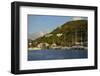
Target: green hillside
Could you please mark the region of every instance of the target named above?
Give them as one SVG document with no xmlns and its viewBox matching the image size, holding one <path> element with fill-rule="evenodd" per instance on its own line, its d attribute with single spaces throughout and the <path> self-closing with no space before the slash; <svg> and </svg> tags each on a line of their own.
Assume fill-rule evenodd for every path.
<svg viewBox="0 0 100 76">
<path fill-rule="evenodd" d="M 87 36 L 88 28 L 87 24 L 88 24 L 87 20 L 76 20 L 74 21 L 70 21 L 66 23 L 65 23 L 59 27 L 58 27 L 51 32 L 47 34 L 42 37 L 38 38 L 37 39 L 33 41 L 31 39 L 29 42 L 31 41 L 32 43 L 32 47 L 36 47 L 39 43 L 49 43 L 47 44 L 52 45 L 54 43 L 58 46 L 69 46 L 67 47 L 74 46 L 75 45 L 75 41 L 80 42 L 78 43 L 83 42 L 84 43 L 83 46 L 87 46 L 87 42 L 86 44 L 87 40 Z"/>
</svg>

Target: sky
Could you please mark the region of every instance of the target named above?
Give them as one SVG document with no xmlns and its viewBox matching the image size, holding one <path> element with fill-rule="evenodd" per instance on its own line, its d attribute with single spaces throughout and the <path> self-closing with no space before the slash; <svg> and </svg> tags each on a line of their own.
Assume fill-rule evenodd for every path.
<svg viewBox="0 0 100 76">
<path fill-rule="evenodd" d="M 28 32 L 30 33 L 39 32 L 43 31 L 41 32 L 47 32 L 51 31 L 58 26 L 59 26 L 72 19 L 72 17 L 64 16 L 55 16 L 41 15 L 28 15 Z"/>
<path fill-rule="evenodd" d="M 28 15 L 28 32 L 29 34 L 38 35 L 36 34 L 40 35 L 41 34 L 42 35 L 44 33 L 48 33 L 55 29 L 56 28 L 60 26 L 66 22 L 73 20 L 77 20 L 86 19 L 86 17 L 82 17 L 70 16 L 55 16 L 51 15 L 53 16 L 47 15 Z"/>
</svg>

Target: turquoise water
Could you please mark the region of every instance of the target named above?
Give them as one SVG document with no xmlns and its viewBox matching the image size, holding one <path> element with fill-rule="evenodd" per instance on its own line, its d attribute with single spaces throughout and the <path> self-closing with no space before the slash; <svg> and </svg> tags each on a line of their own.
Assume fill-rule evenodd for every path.
<svg viewBox="0 0 100 76">
<path fill-rule="evenodd" d="M 28 61 L 39 60 L 50 60 L 63 59 L 78 59 L 83 58 L 81 59 L 85 58 L 88 58 L 88 51 L 85 49 L 76 49 L 78 50 L 74 49 L 62 49 L 64 50 L 59 49 L 53 50 L 55 49 L 49 49 L 45 50 L 29 50 L 28 53 Z"/>
</svg>

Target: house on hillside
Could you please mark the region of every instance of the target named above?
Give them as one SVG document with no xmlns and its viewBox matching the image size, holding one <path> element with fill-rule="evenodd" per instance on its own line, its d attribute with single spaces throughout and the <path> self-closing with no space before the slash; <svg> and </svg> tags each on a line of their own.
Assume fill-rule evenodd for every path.
<svg viewBox="0 0 100 76">
<path fill-rule="evenodd" d="M 47 43 L 40 43 L 36 46 L 39 48 L 45 49 L 49 47 L 49 44 Z"/>
</svg>

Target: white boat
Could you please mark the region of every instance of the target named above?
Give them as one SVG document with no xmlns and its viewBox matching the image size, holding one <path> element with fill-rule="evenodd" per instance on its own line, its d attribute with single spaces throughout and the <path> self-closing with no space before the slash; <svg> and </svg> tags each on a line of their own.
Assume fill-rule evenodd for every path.
<svg viewBox="0 0 100 76">
<path fill-rule="evenodd" d="M 27 49 L 31 51 L 32 50 L 41 50 L 41 48 L 33 47 L 35 48 L 29 48 Z"/>
<path fill-rule="evenodd" d="M 71 47 L 61 47 L 61 49 L 71 49 Z"/>
<path fill-rule="evenodd" d="M 84 49 L 83 50 L 88 48 L 80 45 L 76 46 L 77 45 L 73 46 L 72 45 L 72 49 L 76 49 L 80 50 Z"/>
</svg>

